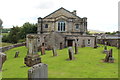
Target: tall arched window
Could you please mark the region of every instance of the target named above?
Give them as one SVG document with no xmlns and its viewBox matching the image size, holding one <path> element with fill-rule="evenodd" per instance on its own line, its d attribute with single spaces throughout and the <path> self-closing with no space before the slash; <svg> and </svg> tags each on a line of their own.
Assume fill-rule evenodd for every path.
<svg viewBox="0 0 120 80">
<path fill-rule="evenodd" d="M 65 22 L 63 21 L 59 21 L 58 24 L 58 31 L 65 31 Z"/>
</svg>

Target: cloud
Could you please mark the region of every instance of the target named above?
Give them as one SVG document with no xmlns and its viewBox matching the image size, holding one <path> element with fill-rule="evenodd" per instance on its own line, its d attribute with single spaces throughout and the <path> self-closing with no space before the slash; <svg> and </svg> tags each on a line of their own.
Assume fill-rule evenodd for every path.
<svg viewBox="0 0 120 80">
<path fill-rule="evenodd" d="M 81 17 L 87 17 L 88 19 L 88 28 L 93 29 L 97 29 L 105 31 L 108 31 L 109 28 L 109 31 L 118 30 L 117 26 L 118 10 L 118 1 L 120 0 L 71 0 L 73 1 L 69 0 L 0 0 L 0 17 L 3 21 L 3 26 L 6 27 L 12 27 L 12 25 L 16 25 L 20 26 L 26 22 L 37 23 L 37 18 L 40 17 L 44 17 L 61 7 L 63 7 L 70 11 L 77 10 L 77 15 Z"/>
</svg>

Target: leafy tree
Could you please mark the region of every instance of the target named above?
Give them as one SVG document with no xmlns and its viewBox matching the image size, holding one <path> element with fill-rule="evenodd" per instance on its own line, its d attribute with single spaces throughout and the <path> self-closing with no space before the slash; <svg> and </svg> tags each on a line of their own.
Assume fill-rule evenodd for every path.
<svg viewBox="0 0 120 80">
<path fill-rule="evenodd" d="M 17 43 L 20 38 L 19 36 L 20 32 L 20 27 L 16 26 L 16 28 L 14 25 L 12 29 L 11 27 L 11 30 L 8 36 L 8 42 L 13 43 Z"/>
<path fill-rule="evenodd" d="M 20 38 L 22 39 L 26 38 L 26 35 L 29 34 L 33 33 L 37 33 L 37 24 L 32 24 L 28 22 L 26 22 L 26 24 L 25 22 L 21 28 L 20 33 Z"/>
<path fill-rule="evenodd" d="M 8 35 L 4 36 L 3 35 L 2 41 L 5 42 L 16 43 L 25 41 L 26 35 L 29 34 L 37 33 L 37 24 L 32 24 L 28 22 L 27 22 L 23 24 L 24 25 L 20 27 L 16 26 L 12 26 L 14 27 L 10 29 L 10 33 Z"/>
</svg>

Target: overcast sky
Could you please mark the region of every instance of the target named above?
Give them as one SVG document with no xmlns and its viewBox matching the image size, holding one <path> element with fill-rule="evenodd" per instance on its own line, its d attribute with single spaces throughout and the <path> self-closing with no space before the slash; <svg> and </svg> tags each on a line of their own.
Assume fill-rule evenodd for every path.
<svg viewBox="0 0 120 80">
<path fill-rule="evenodd" d="M 25 22 L 36 23 L 37 23 L 37 18 L 40 17 L 44 17 L 56 10 L 60 8 L 60 7 L 64 7 L 66 9 L 72 12 L 73 10 L 77 10 L 77 15 L 82 18 L 83 17 L 87 17 L 88 19 L 88 29 L 104 31 L 112 31 L 110 32 L 117 31 L 118 29 L 118 1 L 120 0 L 0 0 L 0 18 L 2 19 L 4 28 L 11 28 L 14 24 L 14 26 L 18 25 L 19 26 L 23 25 Z"/>
</svg>

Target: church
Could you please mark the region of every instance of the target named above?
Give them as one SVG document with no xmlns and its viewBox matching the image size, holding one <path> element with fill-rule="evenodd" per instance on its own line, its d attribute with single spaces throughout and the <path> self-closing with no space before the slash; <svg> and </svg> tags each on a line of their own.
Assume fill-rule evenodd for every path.
<svg viewBox="0 0 120 80">
<path fill-rule="evenodd" d="M 38 20 L 37 34 L 28 34 L 26 40 L 27 38 L 27 45 L 30 41 L 31 36 L 34 36 L 34 38 L 37 38 L 36 44 L 38 48 L 42 46 L 45 46 L 46 49 L 53 49 L 51 48 L 56 47 L 58 49 L 62 49 L 66 47 L 73 46 L 75 46 L 75 42 L 76 43 L 78 47 L 96 47 L 97 45 L 96 41 L 96 37 L 91 35 L 88 35 L 87 32 L 87 17 L 80 18 L 82 17 L 77 16 L 77 12 L 78 11 L 74 10 L 71 12 L 62 7 L 52 13 L 48 15 L 43 18 L 39 17 Z"/>
</svg>

